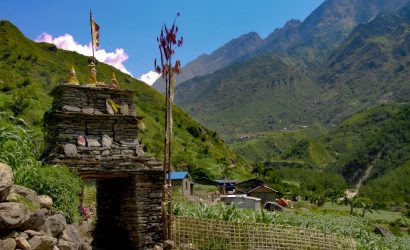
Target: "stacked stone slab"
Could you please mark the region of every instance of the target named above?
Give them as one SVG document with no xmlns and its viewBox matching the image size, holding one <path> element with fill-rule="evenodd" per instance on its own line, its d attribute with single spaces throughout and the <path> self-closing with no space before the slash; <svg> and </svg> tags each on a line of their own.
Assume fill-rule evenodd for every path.
<svg viewBox="0 0 410 250">
<path fill-rule="evenodd" d="M 144 156 L 144 152 L 137 139 L 139 129 L 138 123 L 144 118 L 137 115 L 132 91 L 124 91 L 116 89 L 100 88 L 67 84 L 58 84 L 50 94 L 54 97 L 52 108 L 45 116 L 45 121 L 47 148 L 43 155 L 44 161 L 54 164 L 62 164 L 75 169 L 85 179 L 96 179 L 97 195 L 97 222 L 95 239 L 93 244 L 100 249 L 144 249 L 163 241 L 163 230 L 161 204 L 162 200 L 163 170 L 162 164 L 149 156 Z"/>
</svg>

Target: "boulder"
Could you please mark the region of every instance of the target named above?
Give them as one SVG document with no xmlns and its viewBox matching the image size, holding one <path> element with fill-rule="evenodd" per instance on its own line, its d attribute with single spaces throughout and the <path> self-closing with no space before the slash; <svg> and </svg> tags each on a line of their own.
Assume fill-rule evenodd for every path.
<svg viewBox="0 0 410 250">
<path fill-rule="evenodd" d="M 38 198 L 40 206 L 44 208 L 50 209 L 52 207 L 53 203 L 53 201 L 51 197 L 46 195 L 39 195 Z"/>
<path fill-rule="evenodd" d="M 86 221 L 83 221 L 81 225 L 79 226 L 79 230 L 82 238 L 85 238 L 91 236 L 91 232 L 93 231 L 92 220 L 90 219 Z"/>
<path fill-rule="evenodd" d="M 46 235 L 55 237 L 56 236 L 60 235 L 65 229 L 67 225 L 65 217 L 61 214 L 56 214 L 46 218 L 46 222 L 42 225 L 41 229 Z"/>
<path fill-rule="evenodd" d="M 16 241 L 12 238 L 8 238 L 3 240 L 0 239 L 0 249 L 3 250 L 14 250 L 16 247 Z"/>
<path fill-rule="evenodd" d="M 25 222 L 23 224 L 21 227 L 22 230 L 27 229 L 36 230 L 38 229 L 45 223 L 47 211 L 46 209 L 38 209 L 33 212 L 30 215 L 29 219 Z"/>
<path fill-rule="evenodd" d="M 0 202 L 4 201 L 7 197 L 13 184 L 13 174 L 12 170 L 7 164 L 1 163 L 0 164 Z"/>
<path fill-rule="evenodd" d="M 15 239 L 17 247 L 23 250 L 31 250 L 31 247 L 28 242 L 26 238 L 20 237 L 18 237 Z"/>
<path fill-rule="evenodd" d="M 33 236 L 28 242 L 31 247 L 31 250 L 49 250 L 53 249 L 57 242 L 57 239 L 53 237 L 49 236 Z"/>
<path fill-rule="evenodd" d="M 11 202 L 7 202 L 5 203 L 0 203 L 0 232 L 7 231 L 20 228 L 30 217 L 30 212 L 28 208 L 24 205 L 20 203 Z"/>
<path fill-rule="evenodd" d="M 74 249 L 78 249 L 83 241 L 82 239 L 78 225 L 72 224 L 68 225 L 67 226 L 60 237 L 58 247 L 62 249 L 70 249 L 68 250 Z M 60 241 L 63 246 L 64 243 L 64 246 L 69 246 L 73 248 L 61 248 L 60 245 Z"/>
<path fill-rule="evenodd" d="M 17 194 L 32 202 L 34 204 L 40 205 L 39 204 L 39 202 L 37 194 L 35 191 L 30 189 L 23 186 L 17 185 L 13 185 L 10 191 L 11 194 Z"/>
<path fill-rule="evenodd" d="M 61 250 L 78 250 L 80 243 L 71 242 L 60 239 L 57 244 L 57 248 Z"/>
<path fill-rule="evenodd" d="M 72 158 L 77 156 L 77 149 L 76 145 L 69 143 L 64 145 L 64 153 L 67 157 L 71 157 Z"/>
</svg>

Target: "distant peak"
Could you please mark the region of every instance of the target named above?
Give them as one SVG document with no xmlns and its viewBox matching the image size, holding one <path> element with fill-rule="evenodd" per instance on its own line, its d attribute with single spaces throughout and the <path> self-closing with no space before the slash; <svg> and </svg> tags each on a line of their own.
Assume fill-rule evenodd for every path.
<svg viewBox="0 0 410 250">
<path fill-rule="evenodd" d="M 248 33 L 243 35 L 237 38 L 237 40 L 242 40 L 255 39 L 260 40 L 258 39 L 262 40 L 262 38 L 255 32 L 250 32 Z"/>
<path fill-rule="evenodd" d="M 287 21 L 284 26 L 284 28 L 296 27 L 300 25 L 302 22 L 300 20 L 296 19 L 292 19 L 288 21 Z"/>
</svg>

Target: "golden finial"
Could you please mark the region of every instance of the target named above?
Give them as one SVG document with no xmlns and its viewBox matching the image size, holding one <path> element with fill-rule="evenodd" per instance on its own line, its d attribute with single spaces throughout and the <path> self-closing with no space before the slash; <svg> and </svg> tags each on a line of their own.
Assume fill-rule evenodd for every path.
<svg viewBox="0 0 410 250">
<path fill-rule="evenodd" d="M 112 72 L 112 77 L 108 87 L 114 89 L 120 89 L 119 86 L 118 82 L 116 78 L 115 72 L 113 70 Z"/>
<path fill-rule="evenodd" d="M 89 70 L 89 76 L 88 81 L 86 85 L 90 86 L 94 86 L 95 87 L 97 83 L 96 74 L 97 71 L 96 70 L 95 65 L 93 61 L 92 60 L 88 66 Z"/>
<path fill-rule="evenodd" d="M 72 64 L 71 70 L 69 72 L 69 77 L 67 81 L 67 83 L 69 83 L 75 85 L 79 85 L 79 82 L 77 78 L 76 77 L 76 73 L 73 65 Z"/>
</svg>

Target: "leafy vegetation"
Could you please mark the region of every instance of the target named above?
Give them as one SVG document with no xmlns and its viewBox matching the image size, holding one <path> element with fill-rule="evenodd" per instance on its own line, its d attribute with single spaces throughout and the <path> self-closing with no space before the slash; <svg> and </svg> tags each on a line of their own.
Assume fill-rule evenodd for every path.
<svg viewBox="0 0 410 250">
<path fill-rule="evenodd" d="M 43 194 L 48 195 L 53 198 L 54 208 L 67 216 L 68 221 L 72 222 L 79 219 L 78 207 L 80 203 L 79 196 L 82 186 L 82 182 L 78 175 L 70 171 L 65 167 L 43 165 L 37 160 L 42 149 L 41 143 L 42 141 L 41 134 L 30 129 L 30 128 L 21 118 L 15 118 L 10 114 L 2 112 L 0 116 L 0 161 L 8 164 L 13 170 L 15 183 L 33 189 L 39 194 Z"/>
</svg>

